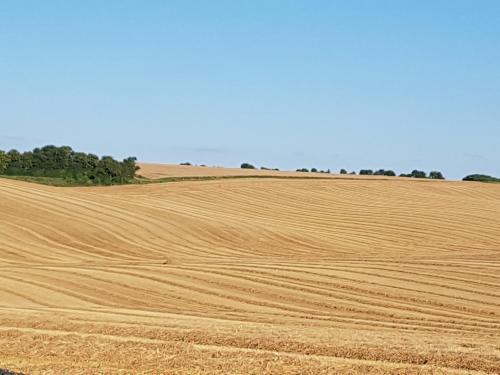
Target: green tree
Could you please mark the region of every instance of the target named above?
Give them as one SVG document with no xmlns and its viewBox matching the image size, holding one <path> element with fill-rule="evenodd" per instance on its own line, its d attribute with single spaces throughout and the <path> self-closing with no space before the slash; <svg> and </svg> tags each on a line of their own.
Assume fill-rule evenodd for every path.
<svg viewBox="0 0 500 375">
<path fill-rule="evenodd" d="M 442 173 L 438 171 L 431 171 L 429 174 L 429 178 L 432 179 L 438 179 L 443 180 L 445 179 Z"/>
<path fill-rule="evenodd" d="M 67 146 L 58 147 L 52 145 L 48 145 L 34 150 L 21 153 L 16 150 L 9 151 L 5 156 L 8 160 L 8 164 L 3 163 L 0 172 L 10 175 L 19 175 L 47 177 L 55 177 L 76 180 L 83 183 L 96 183 L 100 184 L 123 183 L 129 182 L 133 180 L 138 169 L 135 157 L 129 157 L 120 162 L 109 156 L 104 157 L 101 159 L 96 155 L 73 151 L 71 147 Z"/>
<path fill-rule="evenodd" d="M 426 172 L 418 170 L 413 170 L 410 175 L 414 178 L 427 178 L 427 176 Z"/>
<path fill-rule="evenodd" d="M 255 166 L 251 165 L 253 164 L 246 163 L 242 163 L 241 166 L 242 169 L 255 169 Z"/>
<path fill-rule="evenodd" d="M 7 169 L 9 167 L 10 159 L 9 155 L 4 151 L 0 150 L 0 174 L 3 174 Z"/>
<path fill-rule="evenodd" d="M 373 170 L 369 169 L 363 169 L 361 170 L 360 170 L 359 174 L 362 175 L 373 175 Z"/>
<path fill-rule="evenodd" d="M 347 174 L 348 173 L 346 169 L 341 169 L 340 172 L 340 174 Z"/>
<path fill-rule="evenodd" d="M 121 164 L 121 168 L 120 183 L 124 183 L 132 181 L 135 177 L 136 173 L 139 169 L 139 168 L 136 164 L 137 158 L 133 157 L 129 157 L 125 159 L 124 159 L 122 163 Z"/>
<path fill-rule="evenodd" d="M 487 182 L 500 182 L 500 179 L 488 175 L 480 174 L 471 174 L 473 175 L 469 175 L 463 178 L 463 181 L 468 181 Z"/>
<path fill-rule="evenodd" d="M 26 174 L 24 170 L 22 158 L 22 156 L 20 152 L 14 149 L 8 152 L 7 155 L 10 161 L 7 168 L 5 172 L 8 175 L 24 175 Z"/>
</svg>

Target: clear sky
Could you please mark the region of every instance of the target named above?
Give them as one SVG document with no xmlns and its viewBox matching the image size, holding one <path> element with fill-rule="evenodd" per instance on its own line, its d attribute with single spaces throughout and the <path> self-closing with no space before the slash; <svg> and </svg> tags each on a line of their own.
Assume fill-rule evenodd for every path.
<svg viewBox="0 0 500 375">
<path fill-rule="evenodd" d="M 469 0 L 319 1 L 231 1 L 133 1 L 129 0 L 103 1 L 46 1 L 2 0 L 0 4 L 0 148 L 26 150 L 43 144 L 70 145 L 79 150 L 122 157 L 133 155 L 143 161 L 204 163 L 210 165 L 236 166 L 243 162 L 282 168 L 312 167 L 337 169 L 390 168 L 402 173 L 413 169 L 440 170 L 448 177 L 457 178 L 475 172 L 500 176 L 500 1 Z"/>
</svg>

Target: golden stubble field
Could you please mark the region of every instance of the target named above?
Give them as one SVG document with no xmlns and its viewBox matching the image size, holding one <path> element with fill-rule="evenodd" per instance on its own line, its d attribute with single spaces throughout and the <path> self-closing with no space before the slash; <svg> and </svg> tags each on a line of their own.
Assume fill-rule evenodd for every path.
<svg viewBox="0 0 500 375">
<path fill-rule="evenodd" d="M 0 368 L 32 374 L 472 374 L 500 373 L 500 185 L 397 179 L 236 179 L 88 188 L 56 188 L 0 178 Z"/>
</svg>

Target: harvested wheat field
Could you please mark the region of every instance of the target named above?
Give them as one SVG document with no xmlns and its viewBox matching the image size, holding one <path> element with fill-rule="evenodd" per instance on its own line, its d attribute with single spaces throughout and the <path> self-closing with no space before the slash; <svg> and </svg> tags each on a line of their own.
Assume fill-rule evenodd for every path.
<svg viewBox="0 0 500 375">
<path fill-rule="evenodd" d="M 344 178 L 355 179 L 364 178 L 364 176 L 354 175 L 333 175 L 328 173 L 312 172 L 307 173 L 291 171 L 282 171 L 254 169 L 230 168 L 203 166 L 194 166 L 167 164 L 143 163 L 139 163 L 140 169 L 139 174 L 144 177 L 154 179 L 173 177 L 229 177 L 233 176 L 238 177 L 247 177 L 260 176 L 268 177 L 272 176 L 279 177 L 293 177 L 308 178 L 312 177 L 319 178 Z M 376 179 L 382 177 L 376 176 L 370 176 Z"/>
<path fill-rule="evenodd" d="M 391 179 L 254 179 L 250 178 L 107 187 L 56 188 L 0 178 L 0 368 L 31 374 L 475 374 L 500 373 L 500 185 L 472 183 Z"/>
<path fill-rule="evenodd" d="M 292 176 L 294 175 L 303 177 L 316 176 L 326 177 L 330 175 L 317 173 L 304 173 L 284 171 L 265 170 L 253 169 L 231 168 L 214 167 L 206 166 L 194 166 L 167 164 L 145 163 L 139 163 L 140 169 L 139 174 L 144 177 L 154 179 L 168 177 L 179 177 L 222 176 Z"/>
</svg>

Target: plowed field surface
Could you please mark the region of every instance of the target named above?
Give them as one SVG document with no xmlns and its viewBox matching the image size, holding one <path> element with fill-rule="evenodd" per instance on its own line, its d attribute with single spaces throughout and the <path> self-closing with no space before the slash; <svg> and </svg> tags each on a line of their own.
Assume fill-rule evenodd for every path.
<svg viewBox="0 0 500 375">
<path fill-rule="evenodd" d="M 365 176 L 353 175 L 346 175 L 322 173 L 318 172 L 310 173 L 290 171 L 278 171 L 272 170 L 250 169 L 232 168 L 192 166 L 168 164 L 140 163 L 140 171 L 138 172 L 141 176 L 152 179 L 175 177 L 200 177 L 245 176 L 263 176 L 292 177 L 308 178 L 306 177 L 336 178 L 363 179 Z M 370 179 L 382 178 L 387 179 L 387 176 L 371 176 Z"/>
<path fill-rule="evenodd" d="M 460 182 L 360 179 L 253 179 L 249 178 L 108 187 L 56 188 L 0 178 L 0 368 L 32 374 L 482 374 L 500 374 L 500 185 Z"/>
</svg>

